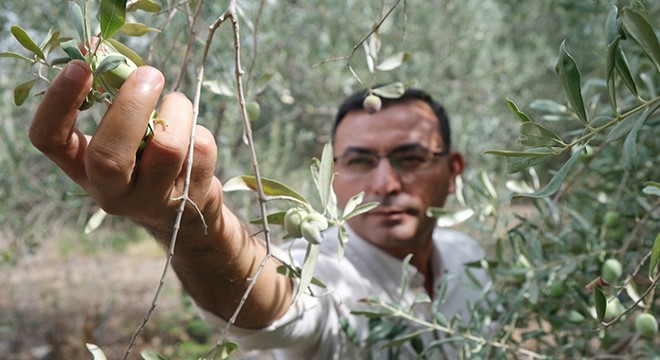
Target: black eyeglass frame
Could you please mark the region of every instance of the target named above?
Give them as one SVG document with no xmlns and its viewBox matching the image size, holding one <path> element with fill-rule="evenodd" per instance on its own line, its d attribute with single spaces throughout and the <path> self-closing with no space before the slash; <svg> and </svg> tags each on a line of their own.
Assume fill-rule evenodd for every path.
<svg viewBox="0 0 660 360">
<path fill-rule="evenodd" d="M 393 168 L 400 173 L 414 173 L 414 172 L 428 169 L 438 159 L 449 154 L 449 152 L 444 150 L 434 151 L 420 145 L 414 145 L 412 146 L 404 146 L 403 148 L 397 149 L 385 154 L 380 154 L 364 149 L 355 149 L 333 158 L 335 164 L 348 156 L 359 155 L 368 156 L 372 157 L 371 165 L 364 169 L 364 171 L 355 171 L 350 174 L 359 175 L 366 174 L 376 169 L 382 158 L 387 158 Z M 417 168 L 410 170 L 405 170 L 396 158 L 396 155 L 400 154 L 404 155 L 409 154 L 414 151 L 421 151 L 425 153 L 425 157 L 424 162 Z M 349 169 L 349 166 L 339 166 L 345 169 Z"/>
</svg>

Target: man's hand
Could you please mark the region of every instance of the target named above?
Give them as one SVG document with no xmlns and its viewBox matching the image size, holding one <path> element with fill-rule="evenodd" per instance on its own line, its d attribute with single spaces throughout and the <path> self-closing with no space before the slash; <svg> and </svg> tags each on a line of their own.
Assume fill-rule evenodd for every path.
<svg viewBox="0 0 660 360">
<path fill-rule="evenodd" d="M 79 108 L 92 83 L 91 71 L 83 61 L 72 61 L 50 85 L 33 120 L 29 135 L 33 144 L 58 165 L 96 201 L 108 213 L 125 216 L 144 224 L 164 241 L 171 230 L 175 215 L 174 208 L 180 203 L 171 200 L 182 193 L 192 117 L 192 103 L 180 93 L 166 94 L 158 111 L 160 117 L 168 121 L 169 127 L 157 125 L 155 134 L 149 141 L 140 160 L 136 161 L 136 153 L 152 112 L 156 106 L 164 85 L 163 75 L 152 67 L 141 67 L 127 79 L 117 97 L 108 110 L 93 137 L 86 136 L 74 128 Z M 199 127 L 196 132 L 195 156 L 190 188 L 191 198 L 211 222 L 219 220 L 222 191 L 219 182 L 214 176 L 217 150 L 212 136 L 205 128 Z M 196 211 L 186 211 L 182 231 L 188 234 L 202 233 L 204 229 Z"/>
<path fill-rule="evenodd" d="M 193 113 L 192 104 L 185 96 L 177 93 L 165 95 L 158 110 L 158 115 L 169 123 L 168 127 L 158 125 L 138 161 L 136 154 L 153 110 L 163 89 L 165 79 L 158 70 L 145 66 L 139 68 L 129 76 L 103 118 L 93 137 L 83 134 L 75 126 L 79 108 L 92 85 L 91 69 L 83 61 L 71 61 L 50 85 L 33 119 L 29 136 L 34 145 L 59 166 L 95 200 L 108 213 L 127 217 L 144 225 L 165 246 L 169 242 L 180 200 L 173 200 L 182 194 Z M 190 206 L 185 210 L 172 264 L 184 286 L 200 306 L 226 319 L 232 315 L 265 252 L 264 245 L 250 236 L 237 218 L 222 204 L 222 186 L 214 174 L 217 157 L 217 146 L 211 133 L 201 126 L 196 129 L 193 167 L 190 181 L 189 196 L 204 216 L 208 229 L 204 227 L 199 214 Z M 276 261 L 269 261 L 261 274 L 236 323 L 240 326 L 258 328 L 267 325 L 287 310 L 293 286 L 287 278 L 276 273 Z"/>
</svg>

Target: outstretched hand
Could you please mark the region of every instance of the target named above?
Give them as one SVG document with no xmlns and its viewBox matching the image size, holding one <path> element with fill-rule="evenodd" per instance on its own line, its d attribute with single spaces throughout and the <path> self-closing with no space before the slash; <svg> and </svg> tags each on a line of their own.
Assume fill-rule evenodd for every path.
<svg viewBox="0 0 660 360">
<path fill-rule="evenodd" d="M 172 199 L 182 194 L 193 112 L 191 102 L 181 93 L 172 93 L 164 96 L 158 111 L 159 117 L 167 120 L 169 127 L 156 124 L 154 136 L 150 138 L 139 161 L 136 154 L 152 111 L 156 107 L 164 85 L 164 76 L 155 68 L 144 66 L 135 71 L 126 81 L 100 123 L 93 137 L 83 134 L 75 126 L 80 106 L 92 85 L 92 75 L 89 66 L 81 61 L 71 61 L 50 85 L 33 119 L 29 135 L 33 144 L 60 167 L 94 199 L 108 213 L 128 217 L 146 226 L 162 241 L 167 241 L 175 218 L 175 208 L 180 204 Z M 197 127 L 194 160 L 190 188 L 190 197 L 206 217 L 212 221 L 220 219 L 222 194 L 220 183 L 214 175 L 217 151 L 213 137 L 204 127 Z M 182 230 L 193 236 L 204 231 L 200 215 L 194 211 L 185 211 Z"/>
</svg>

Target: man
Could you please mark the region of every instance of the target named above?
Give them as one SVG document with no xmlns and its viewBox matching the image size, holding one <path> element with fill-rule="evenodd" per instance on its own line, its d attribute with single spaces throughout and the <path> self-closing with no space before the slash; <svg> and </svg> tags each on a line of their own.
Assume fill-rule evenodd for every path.
<svg viewBox="0 0 660 360">
<path fill-rule="evenodd" d="M 359 300 L 374 295 L 388 302 L 411 303 L 420 292 L 435 296 L 439 285 L 445 281 L 449 289 L 442 310 L 449 318 L 458 312 L 465 314 L 466 302 L 476 300 L 478 292 L 460 285 L 464 278 L 463 263 L 480 259 L 483 255 L 476 243 L 465 235 L 436 228 L 434 220 L 426 216 L 426 208 L 443 206 L 447 195 L 454 190 L 454 180 L 464 167 L 463 156 L 450 150 L 449 129 L 443 108 L 421 92 L 410 91 L 397 101 L 385 100 L 382 110 L 370 115 L 361 108 L 362 94 L 355 95 L 340 109 L 334 134 L 336 182 L 335 189 L 340 208 L 357 192 L 365 191 L 365 201 L 378 201 L 381 205 L 373 211 L 350 220 L 350 240 L 345 249 L 346 258 L 338 263 L 334 230 L 328 230 L 317 268 L 317 277 L 329 285 L 327 290 L 304 296 L 290 307 L 294 286 L 290 279 L 277 273 L 278 261 L 272 260 L 267 263 L 236 322 L 234 333 L 248 347 L 281 348 L 275 352 L 277 357 L 288 359 L 335 358 L 341 359 L 363 355 L 361 347 L 349 343 L 340 323 L 346 324 L 365 337 L 368 330 L 368 319 L 351 315 L 350 311 L 364 306 Z M 128 217 L 143 225 L 164 245 L 169 242 L 178 202 L 171 200 L 181 195 L 193 107 L 188 99 L 177 93 L 164 96 L 157 113 L 169 122 L 169 128 L 159 127 L 137 162 L 135 155 L 151 112 L 155 108 L 164 84 L 163 74 L 150 67 L 140 67 L 127 80 L 92 138 L 74 129 L 78 109 L 91 85 L 91 71 L 84 62 L 74 61 L 67 65 L 49 87 L 35 115 L 29 134 L 34 145 L 57 164 L 109 213 Z M 202 127 L 197 127 L 190 195 L 208 224 L 207 235 L 196 210 L 189 208 L 184 214 L 172 265 L 183 285 L 210 321 L 222 323 L 232 315 L 266 251 L 262 242 L 250 236 L 240 221 L 223 203 L 222 185 L 215 175 L 217 149 L 212 134 Z M 403 272 L 402 259 L 412 253 L 409 267 L 405 271 L 410 277 L 410 290 L 400 295 L 397 288 Z M 300 261 L 305 247 L 301 240 L 292 243 L 290 250 L 295 260 Z M 412 355 L 412 349 L 404 348 L 399 356 Z M 428 305 L 420 313 L 429 315 Z"/>
</svg>

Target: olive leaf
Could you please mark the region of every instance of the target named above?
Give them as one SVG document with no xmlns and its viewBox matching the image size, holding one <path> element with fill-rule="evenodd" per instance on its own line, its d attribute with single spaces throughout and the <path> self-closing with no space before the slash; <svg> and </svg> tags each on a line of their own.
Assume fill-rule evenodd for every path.
<svg viewBox="0 0 660 360">
<path fill-rule="evenodd" d="M 642 127 L 644 123 L 645 117 L 640 117 L 631 130 L 625 140 L 622 151 L 623 155 L 623 162 L 625 170 L 633 170 L 637 163 L 637 136 L 639 131 Z"/>
<path fill-rule="evenodd" d="M 438 219 L 436 221 L 438 227 L 450 227 L 465 222 L 475 214 L 474 210 L 467 208 L 454 211 L 447 210 L 442 208 L 433 207 L 429 207 L 426 212 L 427 216 Z"/>
<path fill-rule="evenodd" d="M 269 196 L 287 196 L 298 200 L 305 203 L 310 203 L 305 199 L 306 198 L 286 185 L 280 182 L 262 177 L 261 182 L 264 193 Z M 231 179 L 224 183 L 223 187 L 223 191 L 226 192 L 245 190 L 257 191 L 257 184 L 255 176 L 243 175 Z"/>
<path fill-rule="evenodd" d="M 130 12 L 131 11 L 141 10 L 153 13 L 161 11 L 161 6 L 157 3 L 151 0 L 138 0 L 136 1 L 132 1 L 127 7 L 126 11 Z"/>
<path fill-rule="evenodd" d="M 137 66 L 141 66 L 145 65 L 144 60 L 135 52 L 127 46 L 120 42 L 114 39 L 106 39 L 105 44 L 113 50 L 125 56 L 130 60 Z"/>
<path fill-rule="evenodd" d="M 269 224 L 283 225 L 284 223 L 284 219 L 286 212 L 287 211 L 282 211 L 284 212 L 278 212 L 272 213 L 267 215 L 267 220 Z M 263 223 L 263 218 L 259 217 L 260 218 L 253 219 L 249 221 L 252 224 L 258 225 Z"/>
<path fill-rule="evenodd" d="M 45 61 L 46 60 L 45 56 L 42 51 L 39 47 L 24 29 L 17 25 L 13 25 L 10 30 L 15 39 L 26 49 L 33 53 L 39 58 Z"/>
<path fill-rule="evenodd" d="M 300 275 L 300 279 L 293 298 L 291 303 L 294 304 L 311 283 L 320 251 L 320 244 L 316 244 L 308 243 L 306 252 L 301 269 Z"/>
<path fill-rule="evenodd" d="M 312 161 L 311 171 L 312 171 L 315 184 L 317 188 L 321 202 L 321 207 L 325 210 L 328 206 L 332 191 L 332 184 L 335 176 L 334 171 L 333 148 L 331 143 L 326 143 L 323 149 L 321 160 Z M 335 213 L 337 210 L 327 209 Z"/>
<path fill-rule="evenodd" d="M 75 60 L 81 60 L 85 61 L 86 60 L 84 56 L 78 47 L 78 42 L 75 40 L 70 40 L 62 43 L 60 46 L 64 52 L 68 55 L 70 59 Z"/>
<path fill-rule="evenodd" d="M 520 111 L 518 107 L 511 99 L 507 98 L 506 103 L 510 109 L 518 119 L 520 119 L 523 123 L 528 122 L 532 122 L 532 120 L 524 113 Z"/>
<path fill-rule="evenodd" d="M 230 341 L 225 341 L 217 347 L 218 350 L 217 357 L 218 355 L 220 360 L 228 360 L 232 358 L 231 355 L 233 352 L 237 350 L 239 346 L 236 342 Z"/>
<path fill-rule="evenodd" d="M 107 359 L 104 353 L 97 345 L 88 343 L 87 342 L 86 346 L 88 350 L 93 356 L 93 360 L 107 360 Z"/>
<path fill-rule="evenodd" d="M 515 196 L 518 197 L 544 198 L 553 194 L 559 189 L 570 170 L 580 156 L 582 151 L 586 145 L 586 143 L 575 148 L 575 151 L 569 159 L 560 169 L 553 177 L 546 186 L 546 187 L 534 193 L 515 194 Z"/>
<path fill-rule="evenodd" d="M 377 202 L 373 202 L 362 204 L 364 197 L 365 193 L 363 191 L 351 197 L 347 202 L 344 208 L 341 220 L 347 220 L 351 218 L 371 210 L 379 205 Z"/>
<path fill-rule="evenodd" d="M 15 58 L 28 61 L 31 62 L 33 62 L 33 60 L 22 55 L 17 53 L 11 52 L 0 52 L 0 58 Z"/>
<path fill-rule="evenodd" d="M 104 58 L 103 59 L 94 70 L 94 76 L 101 75 L 116 68 L 122 64 L 127 64 L 126 58 L 122 55 L 112 54 Z"/>
<path fill-rule="evenodd" d="M 609 142 L 615 141 L 620 139 L 627 135 L 636 125 L 636 124 L 645 122 L 659 107 L 660 109 L 660 103 L 656 103 L 652 105 L 645 108 L 643 112 L 639 110 L 635 115 L 623 118 L 619 122 L 610 132 L 608 135 L 607 140 Z"/>
<path fill-rule="evenodd" d="M 403 95 L 405 91 L 405 87 L 403 83 L 399 82 L 395 82 L 379 87 L 372 89 L 373 93 L 383 98 L 395 99 L 399 98 Z"/>
<path fill-rule="evenodd" d="M 24 103 L 28 96 L 32 88 L 36 81 L 36 79 L 33 79 L 18 85 L 14 90 L 14 101 L 16 106 L 20 106 Z"/>
<path fill-rule="evenodd" d="M 649 278 L 653 279 L 655 275 L 656 271 L 656 269 L 660 260 L 660 233 L 658 233 L 654 242 L 651 252 L 651 256 L 649 264 Z"/>
<path fill-rule="evenodd" d="M 234 93 L 233 89 L 220 80 L 206 80 L 202 82 L 203 87 L 211 92 L 211 93 L 222 96 L 233 97 Z"/>
<path fill-rule="evenodd" d="M 113 36 L 125 23 L 126 0 L 102 0 L 100 5 L 99 14 L 99 19 L 102 39 L 107 39 Z"/>
<path fill-rule="evenodd" d="M 531 122 L 525 122 L 520 125 L 519 143 L 523 145 L 528 146 L 559 146 L 564 145 L 564 143 L 558 134 L 552 130 L 537 123 Z"/>
<path fill-rule="evenodd" d="M 544 147 L 538 148 L 531 148 L 524 151 L 493 150 L 486 151 L 485 153 L 493 155 L 506 157 L 507 169 L 507 173 L 515 173 L 536 165 L 541 163 L 554 154 L 551 148 Z"/>
<path fill-rule="evenodd" d="M 594 300 L 597 317 L 598 321 L 602 322 L 605 316 L 606 309 L 607 305 L 607 301 L 602 291 L 597 285 L 593 287 L 594 296 Z"/>
<path fill-rule="evenodd" d="M 142 23 L 126 22 L 120 29 L 120 31 L 130 36 L 138 37 L 143 35 L 149 32 L 160 32 L 160 30 L 153 28 L 151 28 Z"/>
<path fill-rule="evenodd" d="M 576 114 L 581 122 L 586 125 L 588 122 L 581 92 L 580 75 L 579 70 L 574 59 L 566 50 L 565 45 L 566 41 L 563 41 L 560 46 L 560 56 L 555 68 L 555 70 L 558 76 L 563 89 L 573 110 Z"/>
<path fill-rule="evenodd" d="M 151 350 L 142 350 L 140 354 L 143 360 L 169 360 L 165 356 L 161 354 Z"/>
<path fill-rule="evenodd" d="M 386 58 L 376 66 L 376 69 L 380 71 L 390 71 L 400 67 L 403 62 L 409 59 L 411 55 L 406 52 L 400 52 L 390 56 Z"/>
<path fill-rule="evenodd" d="M 69 7 L 69 15 L 74 26 L 78 34 L 80 41 L 84 43 L 86 40 L 85 23 L 83 14 L 82 10 L 78 4 L 73 1 L 69 1 L 68 5 Z"/>
<path fill-rule="evenodd" d="M 630 8 L 625 8 L 622 13 L 622 20 L 624 28 L 628 34 L 637 41 L 656 68 L 656 71 L 660 73 L 660 44 L 657 36 L 654 30 L 645 17 L 639 12 Z"/>
<path fill-rule="evenodd" d="M 652 181 L 648 181 L 644 183 L 644 187 L 641 191 L 645 194 L 651 195 L 660 196 L 660 183 Z"/>
</svg>

